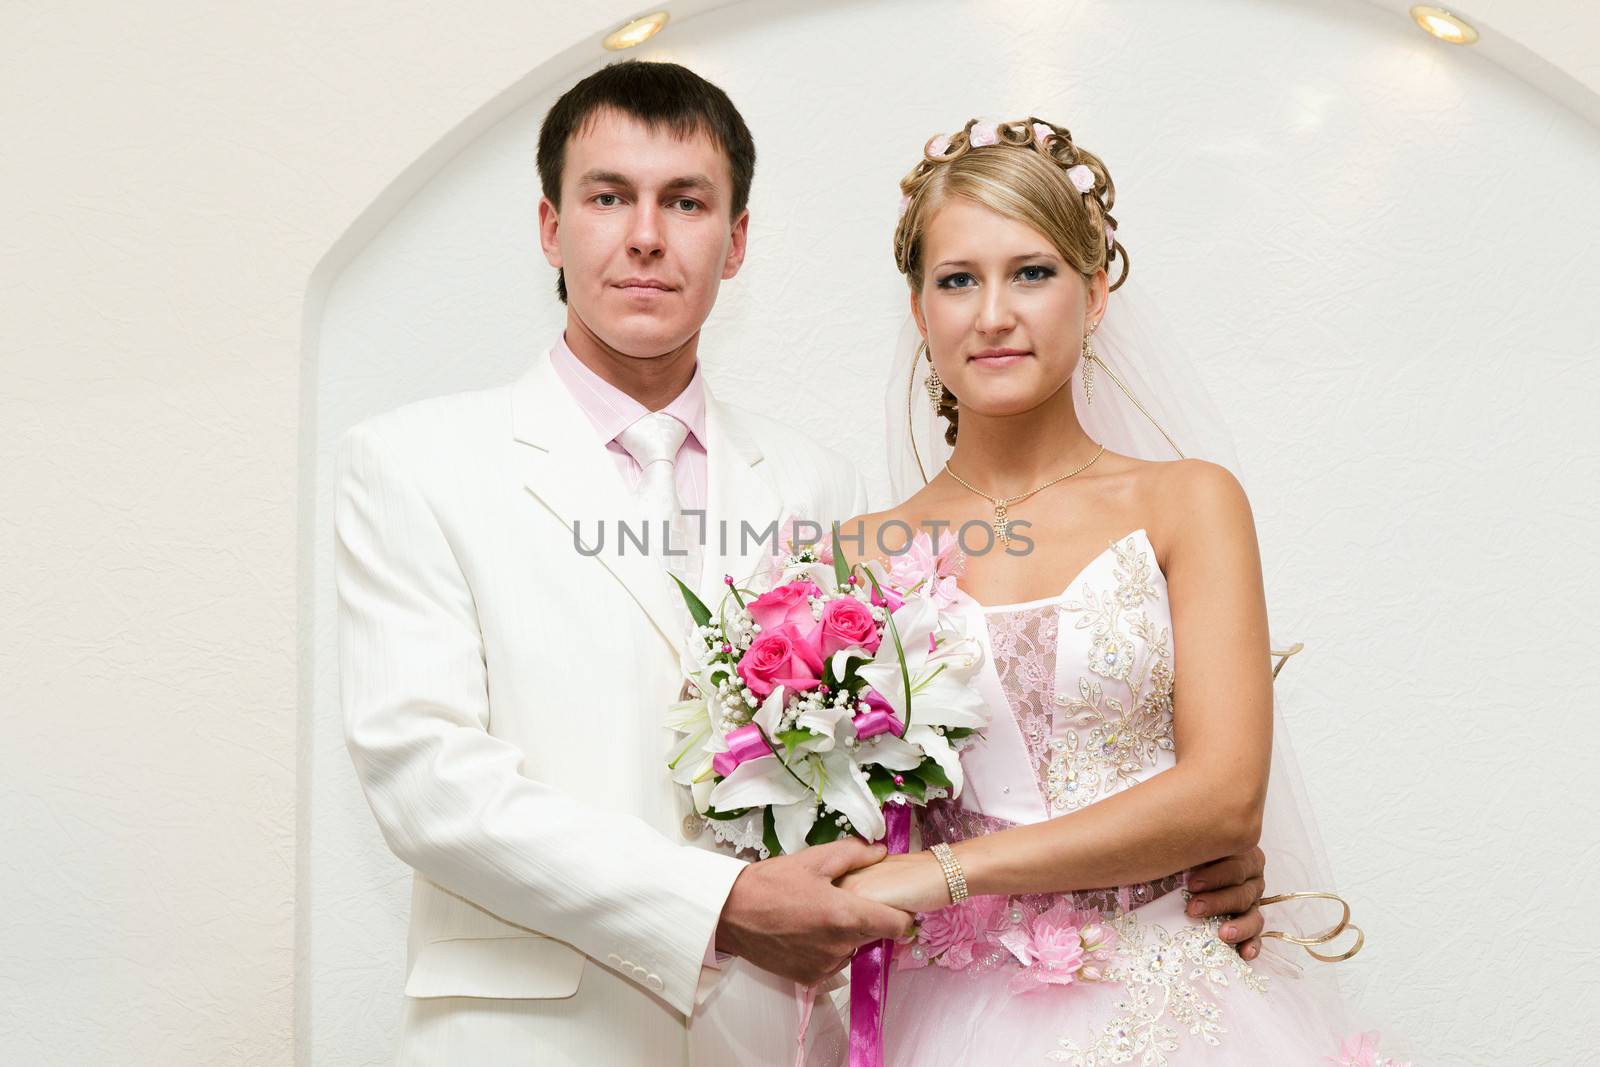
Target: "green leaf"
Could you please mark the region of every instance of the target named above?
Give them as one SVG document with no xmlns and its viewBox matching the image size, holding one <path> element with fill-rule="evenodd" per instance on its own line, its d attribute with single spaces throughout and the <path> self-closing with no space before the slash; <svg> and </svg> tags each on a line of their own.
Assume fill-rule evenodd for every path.
<svg viewBox="0 0 1600 1067">
<path fill-rule="evenodd" d="M 738 818 L 749 812 L 750 808 L 743 808 L 728 812 L 721 812 L 714 810 L 709 810 L 703 813 L 706 818 L 721 821 L 725 821 Z"/>
<path fill-rule="evenodd" d="M 900 791 L 913 797 L 918 801 L 926 801 L 924 781 L 914 772 L 905 772 L 901 775 L 902 783 L 899 787 Z"/>
<path fill-rule="evenodd" d="M 949 741 L 954 741 L 963 739 L 970 736 L 976 732 L 975 728 L 963 727 L 950 727 L 945 730 L 944 736 Z"/>
<path fill-rule="evenodd" d="M 930 757 L 925 759 L 921 765 L 914 772 L 923 782 L 949 789 L 954 787 L 943 768 Z"/>
<path fill-rule="evenodd" d="M 711 612 L 695 593 L 673 574 L 673 580 L 677 585 L 692 617 L 698 626 L 704 626 L 709 624 L 711 617 Z"/>
<path fill-rule="evenodd" d="M 869 772 L 868 783 L 876 803 L 881 806 L 896 790 L 896 786 L 888 774 L 880 767 L 874 765 Z"/>
<path fill-rule="evenodd" d="M 906 709 L 904 726 L 909 727 L 912 722 L 912 690 L 902 642 L 893 619 L 893 613 L 886 610 L 886 628 L 893 638 L 906 694 Z M 881 588 L 875 576 L 869 569 L 866 573 L 875 593 L 881 594 Z"/>
<path fill-rule="evenodd" d="M 844 677 L 831 684 L 836 689 L 849 689 L 857 680 L 857 669 L 861 664 L 870 662 L 869 657 L 857 656 L 848 656 L 845 661 L 846 665 Z M 828 666 L 831 672 L 832 666 L 832 658 L 830 658 Z"/>
<path fill-rule="evenodd" d="M 833 558 L 833 564 L 838 587 L 842 590 L 846 588 L 850 569 L 845 560 L 841 547 L 837 522 L 832 526 L 831 535 L 831 543 Z"/>
<path fill-rule="evenodd" d="M 811 731 L 801 728 L 795 728 L 781 731 L 776 735 L 778 740 L 783 744 L 786 750 L 786 755 L 791 756 L 798 745 L 810 739 L 814 736 Z"/>
<path fill-rule="evenodd" d="M 763 808 L 763 842 L 771 856 L 777 856 L 783 854 L 783 849 L 776 835 L 774 816 L 771 806 Z"/>
<path fill-rule="evenodd" d="M 838 824 L 824 814 L 813 826 L 806 839 L 808 845 L 812 846 L 830 843 L 838 839 L 842 832 Z"/>
</svg>

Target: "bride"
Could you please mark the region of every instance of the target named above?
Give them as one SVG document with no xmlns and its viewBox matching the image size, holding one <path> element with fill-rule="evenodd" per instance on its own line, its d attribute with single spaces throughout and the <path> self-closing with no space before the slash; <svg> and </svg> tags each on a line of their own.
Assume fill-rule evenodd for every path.
<svg viewBox="0 0 1600 1067">
<path fill-rule="evenodd" d="M 1171 388 L 1183 371 L 1170 350 L 1139 344 L 1146 321 L 1121 305 L 1129 257 L 1116 237 L 1111 174 L 1062 127 L 1032 119 L 1002 124 L 969 123 L 953 136 L 934 138 L 906 179 L 895 247 L 920 341 L 903 383 L 925 375 L 928 399 L 915 405 L 943 419 L 946 463 L 897 508 L 858 519 L 867 554 L 893 551 L 903 529 L 956 531 L 967 560 L 958 580 L 969 627 L 988 654 L 983 678 L 993 717 L 983 742 L 963 756 L 967 785 L 961 799 L 932 802 L 918 826 L 924 848 L 848 875 L 843 886 L 919 916 L 916 934 L 898 947 L 884 1018 L 885 1062 L 896 1065 L 1033 1063 L 1388 1064 L 1365 1034 L 1345 1042 L 1341 1000 L 1323 977 L 1273 949 L 1245 960 L 1219 937 L 1219 917 L 1202 915 L 1185 872 L 1263 842 L 1269 888 L 1314 888 L 1323 873 L 1274 756 L 1274 674 L 1256 533 L 1247 496 L 1225 464 L 1180 456 L 1221 431 L 1201 415 L 1201 391 Z M 1298 912 L 1277 936 L 1312 946 L 1356 929 Z M 916 414 L 908 410 L 900 432 L 917 448 Z M 1303 892 L 1278 908 L 1308 908 Z"/>
</svg>

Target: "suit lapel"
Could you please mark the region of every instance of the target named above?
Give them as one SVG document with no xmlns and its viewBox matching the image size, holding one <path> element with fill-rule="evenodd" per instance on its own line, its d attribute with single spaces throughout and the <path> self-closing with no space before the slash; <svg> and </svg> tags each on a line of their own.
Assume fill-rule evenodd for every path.
<svg viewBox="0 0 1600 1067">
<path fill-rule="evenodd" d="M 715 401 L 707 390 L 706 403 L 708 474 L 704 560 L 699 592 L 706 604 L 714 608 L 725 594 L 724 575 L 741 582 L 752 575 L 775 546 L 771 539 L 759 540 L 771 522 L 782 519 L 781 498 L 769 477 L 769 468 L 758 445 L 731 411 Z M 746 537 L 742 524 L 747 521 L 752 529 Z"/>
<path fill-rule="evenodd" d="M 540 354 L 512 390 L 513 423 L 519 469 L 528 493 L 582 540 L 586 553 L 579 553 L 576 541 L 570 542 L 571 557 L 549 560 L 550 566 L 593 566 L 602 568 L 625 587 L 675 654 L 679 650 L 690 623 L 682 598 L 657 557 L 639 552 L 631 542 L 622 554 L 617 522 L 626 520 L 636 527 L 638 507 L 616 468 L 615 459 L 596 439 L 595 431 L 552 368 L 547 354 Z M 656 551 L 660 528 L 651 531 L 650 547 Z M 599 552 L 592 549 L 603 538 Z"/>
</svg>

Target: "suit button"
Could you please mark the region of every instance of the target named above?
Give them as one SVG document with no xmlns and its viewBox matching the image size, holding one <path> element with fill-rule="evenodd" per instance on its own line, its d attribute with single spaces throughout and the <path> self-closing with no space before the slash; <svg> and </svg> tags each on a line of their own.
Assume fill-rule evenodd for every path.
<svg viewBox="0 0 1600 1067">
<path fill-rule="evenodd" d="M 689 840 L 694 840 L 700 835 L 703 825 L 703 820 L 698 814 L 689 813 L 682 819 L 682 832 L 684 837 Z"/>
<path fill-rule="evenodd" d="M 664 985 L 661 979 L 656 974 L 649 974 L 645 979 L 645 983 L 651 990 L 659 992 L 663 990 Z"/>
<path fill-rule="evenodd" d="M 608 962 L 614 966 L 619 968 L 624 965 L 624 962 L 618 953 L 610 953 L 607 958 Z"/>
<path fill-rule="evenodd" d="M 647 969 L 641 966 L 632 966 L 632 975 L 639 981 L 643 981 L 648 977 L 648 973 Z"/>
</svg>

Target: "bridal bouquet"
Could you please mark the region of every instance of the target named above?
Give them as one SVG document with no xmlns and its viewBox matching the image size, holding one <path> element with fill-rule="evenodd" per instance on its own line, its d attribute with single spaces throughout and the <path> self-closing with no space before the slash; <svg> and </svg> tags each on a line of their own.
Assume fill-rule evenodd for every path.
<svg viewBox="0 0 1600 1067">
<path fill-rule="evenodd" d="M 965 634 L 957 608 L 965 598 L 955 584 L 963 563 L 953 540 L 943 551 L 921 533 L 887 567 L 877 561 L 846 566 L 835 530 L 830 551 L 788 539 L 757 588 L 741 587 L 727 576 L 728 591 L 714 613 L 684 583 L 678 583 L 696 625 L 685 650 L 686 698 L 673 706 L 667 724 L 684 736 L 671 755 L 672 778 L 692 790 L 696 810 L 707 818 L 717 838 L 766 857 L 832 841 L 849 832 L 903 854 L 909 847 L 910 805 L 960 793 L 963 781 L 958 751 L 988 722 L 985 705 L 973 682 L 982 654 L 978 641 Z M 851 961 L 850 1067 L 882 1067 L 882 1019 L 893 943 L 885 940 L 861 947 Z M 801 1043 L 815 989 L 802 995 Z"/>
<path fill-rule="evenodd" d="M 910 805 L 961 793 L 959 751 L 988 720 L 983 700 L 972 683 L 982 655 L 980 643 L 966 635 L 956 608 L 964 598 L 954 583 L 962 562 L 953 542 L 940 551 L 923 532 L 887 566 L 877 561 L 847 567 L 835 532 L 830 550 L 788 540 L 754 589 L 725 578 L 729 590 L 714 612 L 679 582 L 695 625 L 684 653 L 687 698 L 672 706 L 667 725 L 685 736 L 670 755 L 672 777 L 692 790 L 695 805 L 721 839 L 766 856 L 797 851 L 851 833 L 904 852 Z"/>
</svg>

